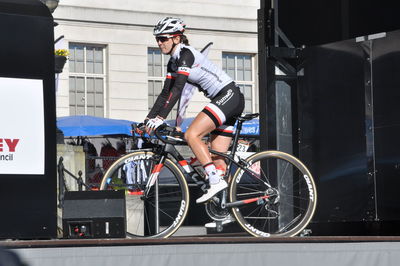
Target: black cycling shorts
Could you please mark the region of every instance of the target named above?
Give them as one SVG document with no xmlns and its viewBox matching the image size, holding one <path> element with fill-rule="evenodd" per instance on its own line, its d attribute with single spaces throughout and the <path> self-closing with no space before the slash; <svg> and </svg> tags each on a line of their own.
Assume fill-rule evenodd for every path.
<svg viewBox="0 0 400 266">
<path fill-rule="evenodd" d="M 244 103 L 245 105 L 244 97 L 239 88 L 232 82 L 223 88 L 211 101 L 202 111 L 210 117 L 216 125 L 216 130 L 210 133 L 213 134 L 227 136 L 231 137 L 233 132 L 233 127 L 236 121 L 236 117 L 241 115 L 244 109 Z"/>
</svg>

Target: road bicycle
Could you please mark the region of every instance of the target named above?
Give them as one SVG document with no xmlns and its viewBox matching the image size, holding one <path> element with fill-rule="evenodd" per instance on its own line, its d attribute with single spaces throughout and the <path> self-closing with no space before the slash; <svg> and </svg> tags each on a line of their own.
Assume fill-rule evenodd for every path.
<svg viewBox="0 0 400 266">
<path fill-rule="evenodd" d="M 233 139 L 231 151 L 225 154 L 210 149 L 210 153 L 222 156 L 227 162 L 227 169 L 225 177 L 229 184 L 228 188 L 220 192 L 205 204 L 206 212 L 217 224 L 217 229 L 222 230 L 222 221 L 231 215 L 242 228 L 251 235 L 258 237 L 279 237 L 294 236 L 302 232 L 309 223 L 315 211 L 317 199 L 317 192 L 315 183 L 310 172 L 303 163 L 291 155 L 280 151 L 271 150 L 253 153 L 246 158 L 240 155 L 236 150 L 243 122 L 255 118 L 259 114 L 248 114 L 237 117 L 237 124 Z M 204 192 L 207 188 L 207 182 L 202 178 L 203 174 L 202 170 L 188 162 L 177 150 L 176 145 L 187 145 L 182 136 L 174 127 L 162 125 L 155 132 L 158 141 L 149 148 L 135 151 L 124 156 L 115 161 L 106 172 L 102 180 L 100 189 L 122 189 L 126 190 L 127 226 L 127 236 L 134 237 L 158 237 L 167 238 L 177 231 L 182 224 L 188 212 L 190 199 L 188 181 L 191 185 L 200 187 Z"/>
</svg>

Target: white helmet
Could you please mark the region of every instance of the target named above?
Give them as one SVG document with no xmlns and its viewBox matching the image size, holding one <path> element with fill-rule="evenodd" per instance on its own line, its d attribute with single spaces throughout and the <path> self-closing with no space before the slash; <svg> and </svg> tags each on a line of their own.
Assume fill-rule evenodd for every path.
<svg viewBox="0 0 400 266">
<path fill-rule="evenodd" d="M 154 28 L 153 33 L 153 35 L 157 36 L 166 34 L 183 34 L 184 31 L 186 26 L 183 21 L 180 18 L 166 17 L 165 18 L 159 21 Z"/>
</svg>

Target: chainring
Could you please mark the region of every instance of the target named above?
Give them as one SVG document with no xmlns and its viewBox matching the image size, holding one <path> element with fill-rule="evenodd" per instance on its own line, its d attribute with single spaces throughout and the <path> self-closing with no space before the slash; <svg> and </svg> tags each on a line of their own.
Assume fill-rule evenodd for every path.
<svg viewBox="0 0 400 266">
<path fill-rule="evenodd" d="M 219 204 L 215 202 L 212 199 L 205 204 L 205 208 L 206 212 L 210 218 L 211 218 L 215 221 L 222 221 L 226 219 L 230 214 L 228 209 L 222 209 Z"/>
</svg>

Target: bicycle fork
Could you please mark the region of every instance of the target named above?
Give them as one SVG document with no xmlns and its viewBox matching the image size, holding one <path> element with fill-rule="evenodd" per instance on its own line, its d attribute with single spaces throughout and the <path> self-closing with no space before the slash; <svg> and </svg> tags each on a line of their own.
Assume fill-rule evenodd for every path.
<svg viewBox="0 0 400 266">
<path fill-rule="evenodd" d="M 158 202 L 158 198 L 157 200 L 158 194 L 158 177 L 163 166 L 165 162 L 166 158 L 165 156 L 161 156 L 160 160 L 159 160 L 158 164 L 155 165 L 152 171 L 148 181 L 146 185 L 144 195 L 147 197 L 149 193 L 152 186 L 156 185 L 155 190 L 156 188 L 156 202 Z"/>
<path fill-rule="evenodd" d="M 154 190 L 155 202 L 155 207 L 154 205 L 155 211 L 155 227 L 156 233 L 159 233 L 160 224 L 159 223 L 160 219 L 159 218 L 159 191 L 158 178 L 162 168 L 165 162 L 166 158 L 165 156 L 161 156 L 160 160 L 159 160 L 158 164 L 156 164 L 152 171 L 148 181 L 145 188 L 144 195 L 145 197 L 149 197 L 148 196 L 152 187 L 155 186 Z"/>
</svg>

